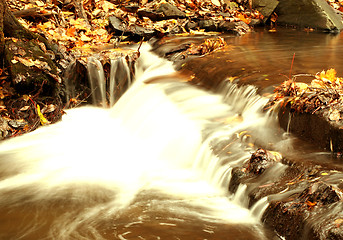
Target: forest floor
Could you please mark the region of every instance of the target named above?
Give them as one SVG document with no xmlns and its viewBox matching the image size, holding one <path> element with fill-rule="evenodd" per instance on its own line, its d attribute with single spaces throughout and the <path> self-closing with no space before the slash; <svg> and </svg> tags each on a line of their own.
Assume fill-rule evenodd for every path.
<svg viewBox="0 0 343 240">
<path fill-rule="evenodd" d="M 123 46 L 169 35 L 187 36 L 204 35 L 218 35 L 223 32 L 237 35 L 241 35 L 252 30 L 254 26 L 267 23 L 273 27 L 277 24 L 277 15 L 273 14 L 267 19 L 257 11 L 251 8 L 251 0 L 237 0 L 233 1 L 223 0 L 157 0 L 125 1 L 114 0 L 110 1 L 102 0 L 7 0 L 8 5 L 11 11 L 21 24 L 31 31 L 40 35 L 57 45 L 59 57 L 52 51 L 45 48 L 43 43 L 38 43 L 45 55 L 51 57 L 57 66 L 56 74 L 52 74 L 47 63 L 40 59 L 32 59 L 23 48 L 16 48 L 15 55 L 10 62 L 13 66 L 19 64 L 27 68 L 36 68 L 40 71 L 46 72 L 57 81 L 59 85 L 63 85 L 63 73 L 67 71 L 69 65 L 76 59 L 86 62 L 88 56 L 106 49 L 114 49 L 118 52 L 123 51 Z M 40 97 L 43 88 L 44 82 L 33 91 L 19 92 L 13 85 L 13 77 L 9 72 L 10 66 L 0 70 L 0 139 L 19 135 L 33 130 L 42 125 L 46 125 L 60 120 L 66 107 L 78 105 L 86 98 L 64 100 L 58 101 Z M 225 42 L 220 38 L 210 39 L 197 46 L 190 46 L 184 54 L 197 55 L 204 55 L 224 46 Z M 327 0 L 336 10 L 343 11 L 342 0 Z M 336 110 L 332 110 L 330 118 L 337 118 Z M 19 44 L 17 39 L 11 39 L 13 45 Z M 275 97 L 281 99 L 280 94 Z M 299 85 L 294 85 L 295 90 Z"/>
</svg>

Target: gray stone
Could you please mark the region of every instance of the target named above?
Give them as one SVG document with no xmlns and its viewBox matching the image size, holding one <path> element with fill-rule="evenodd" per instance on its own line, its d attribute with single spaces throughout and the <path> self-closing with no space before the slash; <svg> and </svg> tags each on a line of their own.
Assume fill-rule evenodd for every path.
<svg viewBox="0 0 343 240">
<path fill-rule="evenodd" d="M 253 0 L 253 5 L 252 5 L 254 9 L 258 10 L 265 18 L 264 17 L 264 22 L 267 20 L 274 11 L 277 6 L 278 6 L 279 2 L 278 0 Z"/>
<path fill-rule="evenodd" d="M 169 19 L 176 18 L 185 18 L 186 16 L 186 14 L 180 10 L 175 6 L 169 3 L 162 3 L 157 10 L 157 12 L 162 12 L 164 14 L 165 18 Z"/>
<path fill-rule="evenodd" d="M 208 31 L 217 31 L 217 27 L 218 27 L 216 22 L 212 19 L 204 19 L 199 21 L 199 27 Z"/>
<path fill-rule="evenodd" d="M 241 35 L 249 31 L 250 29 L 249 25 L 245 23 L 242 21 L 235 22 L 223 21 L 219 21 L 219 23 L 217 27 L 218 30 L 223 32 L 234 33 L 240 35 Z"/>
<path fill-rule="evenodd" d="M 303 27 L 309 27 L 327 31 L 339 31 L 343 29 L 343 25 L 341 16 L 337 14 L 329 4 L 324 0 L 279 0 L 279 3 L 275 11 L 278 15 L 278 19 L 277 22 L 281 24 L 293 25 Z"/>
</svg>

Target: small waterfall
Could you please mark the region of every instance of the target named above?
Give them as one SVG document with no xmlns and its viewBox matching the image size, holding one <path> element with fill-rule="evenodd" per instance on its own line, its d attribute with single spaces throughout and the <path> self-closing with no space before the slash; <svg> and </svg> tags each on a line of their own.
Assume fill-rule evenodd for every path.
<svg viewBox="0 0 343 240">
<path fill-rule="evenodd" d="M 117 69 L 126 66 L 124 58 L 111 61 L 110 85 L 106 85 L 101 63 L 95 59 L 90 59 L 88 72 L 94 88 L 94 101 L 107 102 L 106 89 L 115 94 L 110 97 L 110 104 L 114 104 L 112 108 L 84 107 L 68 110 L 61 123 L 41 128 L 32 133 L 3 142 L 0 146 L 0 170 L 1 174 L 0 187 L 0 207 L 6 209 L 10 212 L 19 207 L 26 208 L 32 206 L 35 218 L 27 227 L 11 233 L 13 238 L 19 239 L 36 231 L 40 231 L 42 226 L 48 229 L 46 237 L 54 239 L 106 239 L 100 230 L 108 222 L 119 222 L 128 216 L 136 219 L 135 223 L 143 223 L 146 216 L 144 210 L 139 217 L 135 218 L 136 213 L 142 204 L 148 201 L 146 208 L 154 207 L 161 212 L 183 216 L 193 219 L 204 219 L 210 223 L 227 222 L 241 223 L 257 226 L 258 221 L 246 207 L 244 192 L 249 188 L 241 185 L 242 195 L 230 196 L 227 189 L 231 176 L 231 169 L 244 163 L 256 147 L 255 143 L 262 137 L 267 139 L 269 132 L 260 132 L 268 123 L 268 116 L 260 111 L 266 99 L 258 97 L 252 88 L 240 88 L 231 84 L 227 95 L 211 93 L 175 79 L 175 81 L 150 84 L 143 83 L 153 77 L 162 77 L 175 72 L 170 63 L 150 53 L 142 51 L 141 57 L 137 61 L 135 67 L 135 80 L 131 87 L 120 97 L 124 90 L 123 78 L 129 85 L 133 80 L 128 73 L 128 68 L 124 67 L 124 74 L 117 74 Z M 271 174 L 280 174 L 284 169 L 280 164 L 266 173 L 265 182 L 269 180 Z M 259 216 L 267 203 L 266 198 L 254 206 L 254 211 Z M 51 219 L 45 220 L 44 209 L 52 212 Z M 124 234 L 115 235 L 120 239 L 126 239 Z M 144 200 L 147 193 L 152 199 Z M 113 235 L 117 230 L 110 227 Z"/>
<path fill-rule="evenodd" d="M 92 95 L 93 104 L 97 105 L 100 104 L 105 106 L 107 105 L 103 105 L 107 102 L 106 97 L 106 84 L 104 72 L 103 67 L 101 62 L 93 57 L 89 57 L 88 60 L 88 72 L 89 80 L 92 91 L 91 95 Z"/>
<path fill-rule="evenodd" d="M 91 90 L 92 102 L 94 105 L 106 107 L 112 107 L 124 93 L 131 85 L 134 79 L 134 74 L 131 70 L 132 66 L 131 65 L 133 62 L 129 60 L 130 56 L 120 56 L 113 59 L 109 60 L 110 70 L 108 77 L 106 77 L 103 64 L 99 59 L 100 57 L 96 56 L 92 56 L 87 58 L 87 67 L 88 79 Z"/>
<path fill-rule="evenodd" d="M 111 67 L 109 84 L 110 88 L 109 93 L 110 91 L 109 98 L 110 98 L 109 105 L 110 107 L 114 105 L 117 100 L 118 102 L 118 100 L 131 85 L 132 80 L 131 78 L 130 69 L 126 61 L 125 57 L 121 57 L 117 59 L 111 59 Z"/>
</svg>

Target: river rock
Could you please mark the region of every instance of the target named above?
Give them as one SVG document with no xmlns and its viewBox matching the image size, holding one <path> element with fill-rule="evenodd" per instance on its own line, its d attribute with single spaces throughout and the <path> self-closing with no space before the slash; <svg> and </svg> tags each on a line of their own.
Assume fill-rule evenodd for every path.
<svg viewBox="0 0 343 240">
<path fill-rule="evenodd" d="M 275 10 L 278 16 L 277 22 L 281 24 L 288 25 L 294 25 L 302 27 L 308 27 L 328 31 L 339 31 L 343 29 L 343 25 L 342 21 L 341 16 L 337 14 L 329 4 L 324 0 L 279 0 L 279 4 Z"/>
<path fill-rule="evenodd" d="M 245 167 L 245 171 L 255 174 L 259 174 L 263 173 L 266 169 L 273 165 L 275 162 L 279 162 L 281 159 L 281 155 L 277 156 L 278 155 L 274 155 L 271 152 L 261 148 L 259 148 L 252 154 Z"/>
</svg>

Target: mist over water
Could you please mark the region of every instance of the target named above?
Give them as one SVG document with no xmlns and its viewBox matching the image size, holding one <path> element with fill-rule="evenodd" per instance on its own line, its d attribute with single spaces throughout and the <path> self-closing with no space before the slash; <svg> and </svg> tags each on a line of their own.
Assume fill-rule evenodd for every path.
<svg viewBox="0 0 343 240">
<path fill-rule="evenodd" d="M 171 64 L 147 52 L 143 53 L 136 66 L 136 81 L 112 108 L 101 108 L 89 106 L 68 110 L 61 122 L 50 126 L 43 127 L 29 134 L 5 141 L 0 146 L 0 206 L 3 223 L 0 227 L 0 239 L 34 239 L 38 236 L 48 239 L 156 239 L 148 236 L 164 236 L 154 226 L 173 228 L 178 229 L 181 225 L 193 228 L 192 221 L 201 225 L 203 234 L 215 235 L 214 227 L 219 233 L 224 234 L 223 225 L 244 223 L 246 235 L 252 228 L 254 233 L 241 239 L 265 239 L 264 234 L 260 228 L 258 219 L 238 202 L 233 202 L 227 191 L 227 184 L 230 180 L 230 170 L 233 165 L 248 159 L 253 148 L 253 138 L 246 131 L 258 133 L 258 129 L 272 120 L 260 112 L 265 100 L 252 94 L 238 100 L 234 94 L 225 97 L 202 90 L 176 79 L 171 82 L 148 84 L 143 82 L 153 77 L 168 75 L 174 72 Z M 212 148 L 223 141 L 234 140 L 232 145 L 224 150 L 230 153 L 224 160 L 214 154 Z M 248 107 L 237 108 L 237 102 L 246 102 Z M 136 227 L 145 223 L 148 225 L 137 231 Z M 186 233 L 184 239 L 192 239 L 192 235 Z M 150 227 L 155 229 L 155 234 L 146 230 Z M 20 218 L 19 223 L 12 220 Z M 251 96 L 256 99 L 251 101 Z"/>
</svg>

